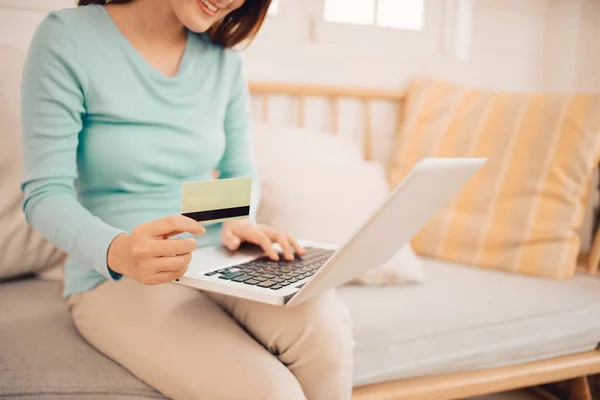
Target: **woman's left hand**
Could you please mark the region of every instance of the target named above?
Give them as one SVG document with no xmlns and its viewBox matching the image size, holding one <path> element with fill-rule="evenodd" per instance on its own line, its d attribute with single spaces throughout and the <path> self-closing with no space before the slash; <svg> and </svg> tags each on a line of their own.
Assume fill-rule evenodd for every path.
<svg viewBox="0 0 600 400">
<path fill-rule="evenodd" d="M 261 246 L 268 256 L 274 261 L 278 261 L 279 257 L 277 252 L 273 247 L 273 243 L 279 243 L 283 251 L 285 259 L 290 261 L 294 259 L 294 251 L 299 255 L 303 255 L 305 251 L 295 238 L 264 225 L 254 223 L 247 219 L 240 220 L 226 221 L 222 223 L 221 239 L 222 243 L 230 250 L 234 251 L 238 249 L 242 242 L 249 242 Z"/>
</svg>

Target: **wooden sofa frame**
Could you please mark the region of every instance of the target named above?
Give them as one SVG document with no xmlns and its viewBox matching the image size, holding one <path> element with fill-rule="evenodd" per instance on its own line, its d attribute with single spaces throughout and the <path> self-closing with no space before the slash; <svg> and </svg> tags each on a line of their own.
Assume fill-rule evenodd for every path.
<svg viewBox="0 0 600 400">
<path fill-rule="evenodd" d="M 353 400 L 387 400 L 400 399 L 429 400 L 449 400 L 494 393 L 556 382 L 569 380 L 569 400 L 592 400 L 592 396 L 588 376 L 600 373 L 600 349 L 589 352 L 511 366 L 434 376 L 395 380 L 382 383 L 356 387 L 353 396 Z M 261 101 L 261 120 L 269 121 L 269 102 L 275 96 L 293 97 L 298 102 L 297 125 L 302 128 L 306 122 L 305 108 L 306 98 L 319 98 L 328 100 L 330 105 L 332 132 L 338 134 L 339 124 L 339 112 L 338 107 L 340 100 L 347 99 L 361 102 L 364 122 L 364 158 L 371 161 L 373 140 L 371 103 L 383 101 L 393 103 L 400 118 L 406 94 L 400 90 L 376 89 L 355 87 L 323 86 L 265 82 L 250 82 L 249 89 L 252 97 Z M 600 234 L 596 234 L 591 252 L 580 256 L 580 267 L 586 273 L 597 274 L 600 257 Z M 536 389 L 541 398 L 556 399 L 551 394 L 540 389 Z"/>
</svg>

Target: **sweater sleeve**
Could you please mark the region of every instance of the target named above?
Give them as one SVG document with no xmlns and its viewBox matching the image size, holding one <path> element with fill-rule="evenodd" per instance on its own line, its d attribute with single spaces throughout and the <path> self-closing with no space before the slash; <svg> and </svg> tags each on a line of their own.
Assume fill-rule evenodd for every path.
<svg viewBox="0 0 600 400">
<path fill-rule="evenodd" d="M 23 209 L 28 222 L 50 241 L 70 256 L 85 262 L 108 279 L 118 279 L 122 277 L 109 269 L 106 262 L 108 248 L 115 237 L 124 232 L 107 224 L 93 215 L 78 202 L 75 187 L 77 176 L 77 153 L 79 134 L 82 129 L 82 119 L 86 112 L 84 95 L 87 82 L 86 70 L 77 58 L 77 46 L 64 23 L 55 14 L 50 14 L 39 26 L 33 38 L 27 57 L 23 73 L 21 114 L 24 160 L 24 179 L 22 185 L 24 196 Z"/>
<path fill-rule="evenodd" d="M 252 148 L 251 125 L 250 97 L 243 71 L 243 64 L 240 56 L 236 54 L 237 60 L 234 82 L 225 117 L 224 128 L 226 139 L 225 152 L 218 166 L 221 178 L 253 177 L 250 218 L 255 221 L 260 199 L 260 178 L 256 167 Z"/>
</svg>

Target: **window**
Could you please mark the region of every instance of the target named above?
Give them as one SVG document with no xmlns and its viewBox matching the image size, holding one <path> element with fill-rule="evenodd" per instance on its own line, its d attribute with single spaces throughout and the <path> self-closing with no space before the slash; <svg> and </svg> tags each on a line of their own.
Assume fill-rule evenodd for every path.
<svg viewBox="0 0 600 400">
<path fill-rule="evenodd" d="M 268 11 L 268 15 L 276 15 L 279 13 L 280 1 L 281 0 L 272 0 L 271 4 Z"/>
<path fill-rule="evenodd" d="M 330 22 L 347 23 L 361 25 L 372 25 L 389 28 L 412 30 L 421 30 L 423 27 L 425 0 L 325 0 L 325 6 L 324 19 Z"/>
</svg>

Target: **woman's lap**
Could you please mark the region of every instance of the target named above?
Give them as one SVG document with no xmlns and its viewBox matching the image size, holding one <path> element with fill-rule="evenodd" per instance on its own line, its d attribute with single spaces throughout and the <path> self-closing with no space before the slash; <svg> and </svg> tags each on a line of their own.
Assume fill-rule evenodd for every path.
<svg viewBox="0 0 600 400">
<path fill-rule="evenodd" d="M 289 309 L 215 295 L 207 295 L 195 289 L 173 284 L 146 286 L 125 278 L 117 282 L 107 281 L 88 293 L 71 296 L 69 306 L 75 325 L 83 336 L 96 348 L 125 367 L 138 377 L 173 399 L 240 399 L 303 399 L 342 399 L 350 397 L 352 368 L 352 342 L 349 317 L 346 309 L 333 292 L 298 307 Z"/>
</svg>

